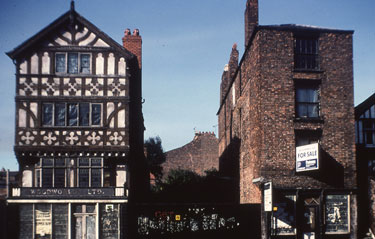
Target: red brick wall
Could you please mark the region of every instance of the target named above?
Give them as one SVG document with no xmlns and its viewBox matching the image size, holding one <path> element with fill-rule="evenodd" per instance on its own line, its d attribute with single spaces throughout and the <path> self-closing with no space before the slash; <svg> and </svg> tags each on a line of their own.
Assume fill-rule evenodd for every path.
<svg viewBox="0 0 375 239">
<path fill-rule="evenodd" d="M 245 203 L 259 203 L 261 199 L 260 190 L 252 183 L 253 179 L 261 176 L 267 179 L 271 179 L 277 188 L 334 188 L 330 182 L 317 177 L 306 175 L 299 175 L 295 173 L 295 131 L 300 130 L 321 130 L 321 148 L 335 161 L 344 168 L 343 187 L 348 188 L 356 187 L 356 181 L 354 131 L 352 34 L 348 32 L 321 32 L 319 39 L 319 49 L 321 72 L 294 72 L 294 41 L 293 30 L 265 28 L 260 28 L 253 40 L 251 45 L 245 53 L 234 83 L 228 90 L 229 92 L 219 112 L 219 139 L 221 160 L 234 160 L 224 157 L 223 152 L 230 146 L 234 139 L 239 139 L 239 178 L 240 186 L 239 190 L 240 202 Z M 322 121 L 314 122 L 295 121 L 295 79 L 308 81 L 313 79 L 320 80 Z M 236 102 L 233 102 L 231 87 L 235 87 Z"/>
<path fill-rule="evenodd" d="M 179 148 L 166 152 L 166 162 L 162 164 L 163 170 L 163 175 L 166 176 L 171 169 L 181 169 L 190 170 L 195 172 L 203 176 L 205 170 L 209 170 L 213 168 L 218 169 L 219 164 L 218 157 L 218 140 L 214 133 L 208 132 L 200 132 L 196 133 L 194 139 L 189 143 Z"/>
</svg>

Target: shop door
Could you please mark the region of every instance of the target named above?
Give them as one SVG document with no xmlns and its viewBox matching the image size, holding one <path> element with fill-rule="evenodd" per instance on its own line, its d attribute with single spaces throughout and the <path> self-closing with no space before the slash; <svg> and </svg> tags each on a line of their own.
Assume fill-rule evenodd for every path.
<svg viewBox="0 0 375 239">
<path fill-rule="evenodd" d="M 309 198 L 304 200 L 303 211 L 302 210 L 303 215 L 301 215 L 302 223 L 300 228 L 301 235 L 300 233 L 300 238 L 305 239 L 316 239 L 320 238 L 319 233 L 319 198 Z"/>
<path fill-rule="evenodd" d="M 95 206 L 93 205 L 80 205 L 76 207 L 76 212 L 74 213 L 75 221 L 75 239 L 96 239 L 96 219 Z"/>
</svg>

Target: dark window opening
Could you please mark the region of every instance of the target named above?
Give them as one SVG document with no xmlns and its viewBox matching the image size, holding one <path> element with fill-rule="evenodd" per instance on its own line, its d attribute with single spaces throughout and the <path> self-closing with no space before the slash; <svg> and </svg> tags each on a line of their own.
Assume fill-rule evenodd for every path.
<svg viewBox="0 0 375 239">
<path fill-rule="evenodd" d="M 321 137 L 321 131 L 314 131 L 306 130 L 296 131 L 296 147 L 310 144 L 317 143 L 320 141 Z"/>
<path fill-rule="evenodd" d="M 295 59 L 294 58 L 295 64 L 295 68 L 298 69 L 315 70 L 319 70 L 318 51 L 318 39 L 316 38 L 303 38 L 297 37 L 295 40 L 295 52 L 294 50 L 295 56 L 294 55 Z"/>
</svg>

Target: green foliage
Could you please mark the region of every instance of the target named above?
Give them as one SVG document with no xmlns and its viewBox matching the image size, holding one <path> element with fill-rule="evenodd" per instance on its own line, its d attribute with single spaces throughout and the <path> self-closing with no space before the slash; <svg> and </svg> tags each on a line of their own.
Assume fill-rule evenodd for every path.
<svg viewBox="0 0 375 239">
<path fill-rule="evenodd" d="M 202 176 L 190 170 L 176 169 L 178 170 L 171 170 L 165 178 L 164 181 L 157 184 L 153 191 L 153 200 L 163 202 L 181 202 L 185 203 L 198 202 L 229 202 L 231 195 L 231 184 L 222 178 L 221 178 L 220 174 L 216 169 L 212 169 L 205 171 L 206 175 Z"/>
<path fill-rule="evenodd" d="M 161 164 L 165 162 L 166 158 L 164 151 L 163 152 L 162 142 L 159 136 L 155 137 L 152 137 L 146 140 L 144 144 L 144 145 L 146 149 L 146 155 L 147 165 L 150 172 L 151 173 L 155 176 L 156 183 L 160 183 L 163 175 L 162 171 L 162 167 Z"/>
<path fill-rule="evenodd" d="M 178 186 L 182 186 L 197 183 L 201 181 L 202 181 L 202 177 L 196 173 L 192 171 L 180 169 L 174 170 L 173 168 L 168 174 L 164 184 L 165 184 L 165 186 L 173 187 Z"/>
</svg>

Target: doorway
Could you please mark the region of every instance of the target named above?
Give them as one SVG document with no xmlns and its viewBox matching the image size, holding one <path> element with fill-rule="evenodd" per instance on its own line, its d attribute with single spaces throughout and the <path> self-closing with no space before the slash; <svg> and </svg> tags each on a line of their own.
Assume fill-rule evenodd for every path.
<svg viewBox="0 0 375 239">
<path fill-rule="evenodd" d="M 95 204 L 88 204 L 86 205 L 76 205 L 74 208 L 74 227 L 73 227 L 75 232 L 73 238 L 78 239 L 97 239 L 96 234 L 96 225 L 97 209 Z"/>
</svg>

